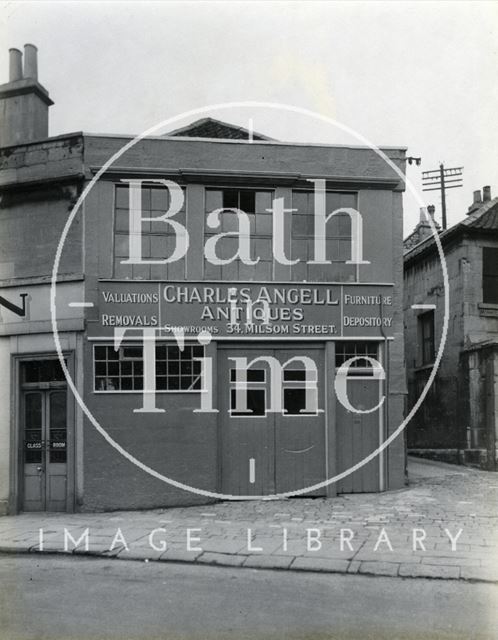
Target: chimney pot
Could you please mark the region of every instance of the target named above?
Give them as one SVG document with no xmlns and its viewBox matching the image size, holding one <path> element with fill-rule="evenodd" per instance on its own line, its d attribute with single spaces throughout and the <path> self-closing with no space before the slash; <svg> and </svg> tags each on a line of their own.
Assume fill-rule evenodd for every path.
<svg viewBox="0 0 498 640">
<path fill-rule="evenodd" d="M 483 201 L 486 202 L 491 200 L 491 187 L 489 186 L 484 186 L 483 189 Z"/>
<path fill-rule="evenodd" d="M 11 48 L 9 51 L 9 82 L 20 80 L 23 76 L 22 71 L 22 52 L 15 48 Z"/>
<path fill-rule="evenodd" d="M 481 201 L 481 191 L 479 190 L 475 190 L 473 193 L 473 203 L 476 204 L 480 203 Z"/>
<path fill-rule="evenodd" d="M 37 61 L 37 46 L 30 44 L 24 44 L 24 77 L 33 79 L 37 80 L 38 76 Z"/>
<path fill-rule="evenodd" d="M 433 205 L 429 205 L 427 208 L 428 213 L 434 221 L 435 210 L 435 206 Z"/>
</svg>

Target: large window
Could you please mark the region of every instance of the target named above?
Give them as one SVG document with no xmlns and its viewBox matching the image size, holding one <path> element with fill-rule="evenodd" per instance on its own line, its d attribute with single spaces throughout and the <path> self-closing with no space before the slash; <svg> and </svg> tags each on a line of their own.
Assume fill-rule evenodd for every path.
<svg viewBox="0 0 498 640">
<path fill-rule="evenodd" d="M 118 185 L 115 192 L 114 266 L 114 277 L 128 279 L 185 279 L 185 263 L 184 258 L 170 264 L 140 265 L 122 264 L 121 260 L 129 258 L 129 189 L 127 185 Z M 142 222 L 142 259 L 164 260 L 173 253 L 175 245 L 175 237 L 171 226 L 162 221 Z M 155 218 L 167 212 L 169 207 L 169 191 L 165 188 L 142 185 L 142 217 Z M 186 217 L 184 200 L 183 208 L 173 218 L 185 226 Z"/>
<path fill-rule="evenodd" d="M 419 346 L 420 356 L 419 358 L 422 365 L 433 364 L 435 356 L 434 321 L 434 311 L 431 310 L 418 316 Z"/>
<path fill-rule="evenodd" d="M 254 265 L 246 265 L 237 259 L 226 265 L 214 265 L 205 259 L 205 278 L 215 280 L 268 281 L 272 279 L 273 273 L 272 222 L 272 215 L 270 211 L 272 207 L 273 191 L 243 188 L 237 189 L 230 188 L 216 189 L 207 188 L 205 194 L 205 238 L 221 233 L 234 232 L 239 232 L 239 224 L 237 215 L 232 209 L 238 209 L 247 214 L 250 224 L 250 235 L 251 259 L 255 260 L 259 256 L 259 262 Z M 225 259 L 231 258 L 238 250 L 238 236 L 224 237 L 218 241 L 216 247 L 217 258 Z M 224 209 L 220 216 L 218 227 L 212 228 L 207 225 L 207 217 L 211 212 L 220 209 Z"/>
<path fill-rule="evenodd" d="M 356 277 L 355 265 L 345 265 L 346 261 L 351 259 L 351 219 L 347 213 L 339 213 L 335 215 L 327 222 L 326 231 L 326 255 L 331 264 L 317 265 L 307 264 L 314 259 L 315 207 L 315 195 L 313 191 L 294 190 L 292 194 L 292 208 L 295 210 L 292 215 L 292 259 L 301 259 L 299 263 L 291 267 L 292 279 L 296 281 L 354 281 Z M 327 215 L 338 209 L 350 208 L 357 209 L 357 197 L 355 193 L 327 192 L 325 196 L 326 213 Z"/>
<path fill-rule="evenodd" d="M 130 392 L 143 391 L 144 377 L 143 346 L 123 346 L 116 350 L 111 345 L 94 345 L 94 390 L 98 392 L 109 391 Z M 177 345 L 156 345 L 156 391 L 201 391 L 201 362 L 194 359 L 203 357 L 204 350 L 202 346 L 192 345 L 185 345 L 182 351 Z"/>
<path fill-rule="evenodd" d="M 498 248 L 484 247 L 483 252 L 483 303 L 498 304 Z"/>
</svg>

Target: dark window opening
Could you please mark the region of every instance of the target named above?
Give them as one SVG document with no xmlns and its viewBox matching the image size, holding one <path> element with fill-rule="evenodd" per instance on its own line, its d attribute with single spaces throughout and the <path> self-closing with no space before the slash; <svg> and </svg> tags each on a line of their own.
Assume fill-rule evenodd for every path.
<svg viewBox="0 0 498 640">
<path fill-rule="evenodd" d="M 52 359 L 50 360 L 38 360 L 21 363 L 21 381 L 25 383 L 61 382 L 65 382 L 65 377 L 59 359 Z"/>
<path fill-rule="evenodd" d="M 290 388 L 284 389 L 283 396 L 283 413 L 289 415 L 314 415 L 317 411 L 306 411 L 306 389 L 302 388 Z M 312 406 L 314 403 L 312 400 Z"/>
<path fill-rule="evenodd" d="M 246 369 L 245 374 L 246 374 L 244 379 L 248 382 L 265 382 L 266 377 L 266 373 L 264 369 Z M 230 381 L 233 382 L 237 381 L 236 373 L 236 369 L 230 369 Z"/>
<path fill-rule="evenodd" d="M 253 416 L 265 416 L 266 412 L 266 394 L 264 389 L 248 389 L 244 392 L 246 393 L 247 411 L 236 411 L 236 390 L 231 388 L 230 401 L 230 414 L 236 417 Z"/>
<path fill-rule="evenodd" d="M 419 341 L 420 353 L 420 360 L 422 365 L 432 364 L 434 362 L 435 354 L 434 331 L 434 311 L 430 311 L 420 315 L 418 318 L 420 342 Z"/>
<path fill-rule="evenodd" d="M 498 304 L 498 248 L 484 247 L 483 252 L 483 302 L 490 304 Z"/>
</svg>

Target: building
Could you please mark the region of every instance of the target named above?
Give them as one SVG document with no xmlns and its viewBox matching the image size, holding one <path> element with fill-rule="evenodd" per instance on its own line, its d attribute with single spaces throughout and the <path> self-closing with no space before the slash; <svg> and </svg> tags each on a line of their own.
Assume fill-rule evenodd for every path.
<svg viewBox="0 0 498 640">
<path fill-rule="evenodd" d="M 36 47 L 26 45 L 22 70 L 22 53 L 11 49 L 11 80 L 0 87 L 2 122 L 0 136 L 0 368 L 0 503 L 3 511 L 131 509 L 196 504 L 215 499 L 218 494 L 264 496 L 307 489 L 343 472 L 370 454 L 401 424 L 405 399 L 402 300 L 402 179 L 370 148 L 280 142 L 213 119 L 206 118 L 169 134 L 141 139 L 104 172 L 76 211 L 78 199 L 103 166 L 134 137 L 79 133 L 48 137 L 49 94 L 37 80 Z M 312 495 L 396 489 L 404 485 L 404 444 L 401 436 L 377 457 L 336 483 L 314 488 Z M 50 307 L 51 277 L 59 245 L 54 305 L 56 325 L 70 384 L 57 357 Z M 347 387 L 348 404 L 339 400 L 335 384 L 340 366 L 354 357 Z M 345 208 L 324 224 L 322 236 L 315 234 L 316 208 L 328 213 Z M 384 153 L 404 172 L 405 149 L 385 147 Z M 353 243 L 353 229 L 361 222 L 365 243 Z M 372 358 L 381 363 L 386 379 L 376 379 Z M 244 380 L 238 376 L 245 360 L 252 363 Z M 276 206 L 294 210 L 277 219 Z"/>
<path fill-rule="evenodd" d="M 496 469 L 498 424 L 497 403 L 498 377 L 498 198 L 491 199 L 491 187 L 474 192 L 474 200 L 464 220 L 439 234 L 448 270 L 450 307 L 447 342 L 435 380 L 423 404 L 407 428 L 408 452 L 448 461 L 472 464 L 488 469 Z M 411 407 L 425 385 L 434 362 L 442 334 L 444 313 L 443 301 L 444 291 L 442 271 L 432 231 L 422 212 L 421 220 L 414 231 L 405 241 L 404 269 L 405 286 L 404 290 L 405 340 L 409 402 Z M 428 212 L 434 216 L 433 206 Z"/>
</svg>

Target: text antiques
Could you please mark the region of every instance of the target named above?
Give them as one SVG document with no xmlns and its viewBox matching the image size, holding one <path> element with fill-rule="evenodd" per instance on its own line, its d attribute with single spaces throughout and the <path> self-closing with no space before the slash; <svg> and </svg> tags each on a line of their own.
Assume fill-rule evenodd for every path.
<svg viewBox="0 0 498 640">
<path fill-rule="evenodd" d="M 318 338 L 322 340 L 354 337 L 375 338 L 392 337 L 392 286 L 361 284 L 271 284 L 237 283 L 237 285 L 181 282 L 175 283 L 102 281 L 100 285 L 98 306 L 99 319 L 90 324 L 92 335 L 112 337 L 114 328 L 156 328 L 158 336 L 171 338 L 179 332 L 188 337 L 195 337 L 201 332 L 209 332 L 214 339 L 229 339 L 234 337 L 277 336 L 292 338 Z"/>
</svg>

